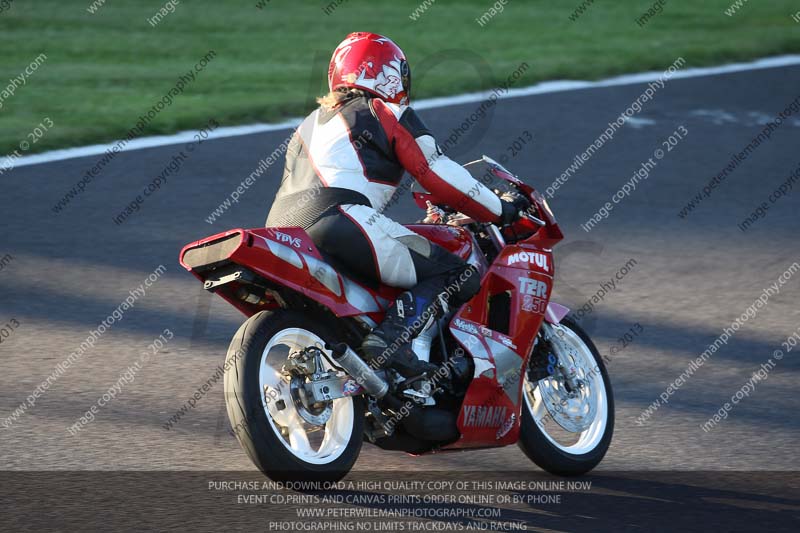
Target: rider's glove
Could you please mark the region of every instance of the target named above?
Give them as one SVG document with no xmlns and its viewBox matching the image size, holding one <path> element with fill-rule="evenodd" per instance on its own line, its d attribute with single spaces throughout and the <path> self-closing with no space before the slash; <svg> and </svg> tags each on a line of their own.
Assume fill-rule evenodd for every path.
<svg viewBox="0 0 800 533">
<path fill-rule="evenodd" d="M 500 196 L 501 203 L 502 207 L 501 222 L 504 225 L 510 225 L 520 218 L 520 211 L 526 210 L 530 205 L 529 200 L 523 196 L 513 191 L 507 191 Z"/>
</svg>

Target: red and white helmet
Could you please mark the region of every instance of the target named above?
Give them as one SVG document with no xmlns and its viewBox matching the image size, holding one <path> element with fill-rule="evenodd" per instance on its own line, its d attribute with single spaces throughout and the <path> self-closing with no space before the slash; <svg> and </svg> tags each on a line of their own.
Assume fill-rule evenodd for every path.
<svg viewBox="0 0 800 533">
<path fill-rule="evenodd" d="M 403 51 L 390 39 L 374 33 L 364 32 L 355 32 L 348 35 L 334 50 L 328 70 L 328 83 L 331 91 L 341 87 L 360 88 L 377 96 L 387 102 L 405 105 L 409 104 L 411 79 L 410 70 Z"/>
</svg>

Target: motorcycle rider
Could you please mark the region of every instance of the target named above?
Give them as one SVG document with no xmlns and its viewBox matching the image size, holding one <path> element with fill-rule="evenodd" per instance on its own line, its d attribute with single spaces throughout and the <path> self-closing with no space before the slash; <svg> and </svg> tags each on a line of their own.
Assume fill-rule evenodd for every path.
<svg viewBox="0 0 800 533">
<path fill-rule="evenodd" d="M 302 226 L 329 261 L 362 279 L 406 289 L 388 310 L 384 320 L 365 337 L 360 351 L 374 367 L 390 367 L 406 378 L 432 373 L 437 367 L 419 360 L 411 348 L 411 341 L 447 310 L 448 305 L 460 306 L 480 290 L 480 280 L 476 270 L 459 257 L 381 214 L 406 170 L 436 198 L 477 220 L 510 224 L 525 205 L 521 197 L 499 197 L 470 175 L 468 171 L 442 154 L 431 132 L 410 106 L 411 72 L 404 53 L 392 40 L 374 33 L 358 32 L 349 34 L 334 50 L 328 72 L 329 95 L 318 99 L 320 106 L 299 125 L 288 146 L 283 178 L 266 222 L 267 227 Z"/>
</svg>

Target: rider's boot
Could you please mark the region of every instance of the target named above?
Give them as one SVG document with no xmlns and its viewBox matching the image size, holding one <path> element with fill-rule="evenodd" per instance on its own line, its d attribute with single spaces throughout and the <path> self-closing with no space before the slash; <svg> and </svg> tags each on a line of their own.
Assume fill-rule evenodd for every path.
<svg viewBox="0 0 800 533">
<path fill-rule="evenodd" d="M 416 337 L 442 315 L 445 309 L 446 301 L 441 291 L 441 283 L 431 281 L 418 284 L 412 289 L 401 294 L 387 312 L 384 321 L 368 334 L 363 341 L 361 349 L 367 361 L 375 368 L 392 368 L 406 379 L 426 374 L 430 376 L 437 370 L 438 366 L 420 360 L 413 351 L 411 344 Z"/>
</svg>

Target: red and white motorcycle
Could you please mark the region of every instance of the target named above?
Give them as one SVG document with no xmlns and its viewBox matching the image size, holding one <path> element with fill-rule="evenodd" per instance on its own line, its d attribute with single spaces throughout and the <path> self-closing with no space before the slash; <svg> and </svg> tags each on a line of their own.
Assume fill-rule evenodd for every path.
<svg viewBox="0 0 800 533">
<path fill-rule="evenodd" d="M 614 420 L 612 389 L 604 363 L 590 338 L 567 314 L 569 309 L 550 301 L 555 271 L 551 248 L 564 237 L 544 197 L 485 155 L 481 163 L 494 178 L 528 198 L 532 204 L 519 221 L 507 227 L 475 222 L 424 193 L 413 193 L 419 206 L 432 204 L 444 211 L 447 224 L 412 224 L 407 227 L 473 264 L 482 275 L 481 291 L 459 309 L 454 309 L 420 335 L 412 345 L 418 357 L 441 366 L 442 372 L 411 382 L 403 382 L 391 371 L 371 369 L 352 348 L 382 319 L 387 306 L 401 291 L 391 287 L 369 288 L 331 266 L 300 227 L 235 229 L 188 244 L 181 252 L 180 263 L 217 294 L 249 317 L 238 330 L 227 353 L 224 382 L 226 403 L 233 432 L 255 465 L 272 479 L 339 480 L 353 467 L 365 439 L 381 448 L 414 454 L 505 446 L 515 443 L 541 468 L 559 475 L 578 475 L 593 469 L 605 455 L 612 437 Z"/>
</svg>

